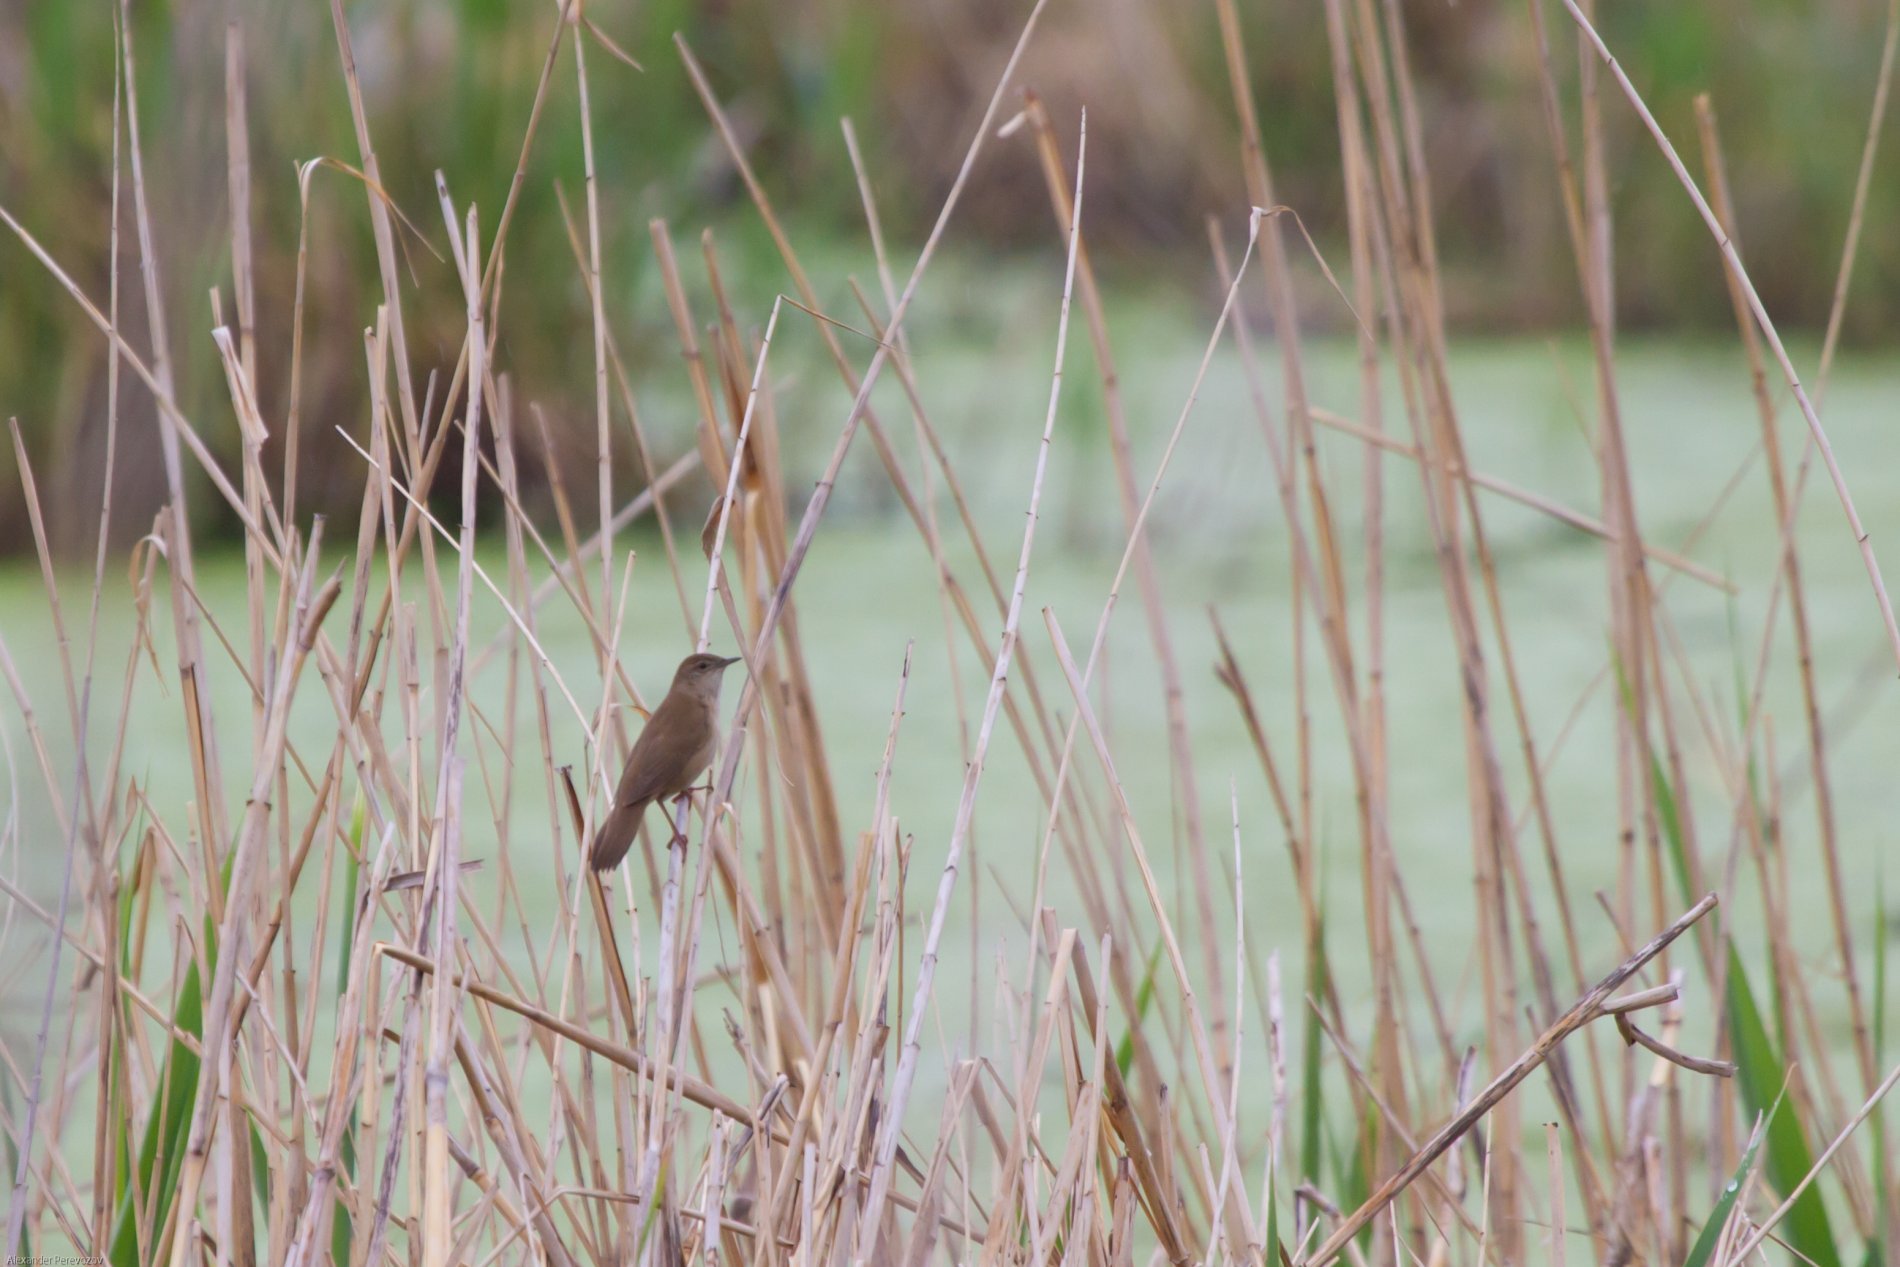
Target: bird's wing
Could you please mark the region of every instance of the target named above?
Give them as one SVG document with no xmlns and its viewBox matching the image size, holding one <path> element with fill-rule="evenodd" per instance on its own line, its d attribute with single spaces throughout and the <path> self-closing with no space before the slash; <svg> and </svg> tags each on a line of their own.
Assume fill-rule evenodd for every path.
<svg viewBox="0 0 1900 1267">
<path fill-rule="evenodd" d="M 630 806 L 659 798 L 675 790 L 668 783 L 677 776 L 676 762 L 663 759 L 658 749 L 658 738 L 673 721 L 668 707 L 673 701 L 670 695 L 652 715 L 634 744 L 615 795 L 615 806 Z"/>
</svg>

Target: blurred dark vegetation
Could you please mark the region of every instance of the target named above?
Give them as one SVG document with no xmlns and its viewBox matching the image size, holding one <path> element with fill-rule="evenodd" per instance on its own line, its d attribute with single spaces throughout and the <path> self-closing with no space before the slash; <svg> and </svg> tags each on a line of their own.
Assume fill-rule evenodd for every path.
<svg viewBox="0 0 1900 1267">
<path fill-rule="evenodd" d="M 684 259 L 696 256 L 700 228 L 715 225 L 725 267 L 778 285 L 777 266 L 670 42 L 681 32 L 706 67 L 801 248 L 861 243 L 864 232 L 837 119 L 856 119 L 901 266 L 929 226 L 1026 11 L 1024 0 L 653 0 L 593 2 L 586 15 L 645 67 L 637 72 L 589 40 L 609 318 L 636 377 L 660 364 L 676 378 L 676 342 L 659 301 L 647 221 L 666 218 Z M 246 40 L 261 401 L 273 427 L 284 418 L 299 209 L 294 162 L 322 155 L 359 162 L 327 3 L 138 0 L 131 8 L 145 164 L 179 397 L 217 451 L 234 459 L 239 441 L 208 330 L 213 285 L 232 314 L 224 68 L 227 19 L 238 18 Z M 1695 168 L 1693 97 L 1709 91 L 1721 120 L 1750 268 L 1769 309 L 1791 327 L 1824 321 L 1873 92 L 1886 8 L 1879 0 L 1686 0 L 1602 5 L 1604 35 Z M 1056 0 L 1019 76 L 1065 121 L 1090 108 L 1089 235 L 1114 273 L 1199 293 L 1207 281 L 1204 218 L 1242 200 L 1235 131 L 1212 5 L 1126 0 Z M 1451 320 L 1465 332 L 1570 328 L 1580 312 L 1538 95 L 1531 24 L 1520 2 L 1398 0 L 1421 96 Z M 442 169 L 459 205 L 479 204 L 487 241 L 513 173 L 558 6 L 502 0 L 370 0 L 346 5 L 385 185 L 398 206 L 441 248 L 433 173 Z M 0 199 L 103 306 L 107 292 L 114 50 L 111 0 L 0 0 Z M 554 431 L 556 462 L 593 460 L 590 312 L 556 196 L 584 214 L 580 134 L 571 42 L 560 57 L 507 246 L 502 355 L 521 399 L 542 402 Z M 19 418 L 58 550 L 83 549 L 95 530 L 105 429 L 105 341 L 11 236 L 0 239 L 0 413 Z M 1707 234 L 1622 100 L 1605 90 L 1623 328 L 1728 331 L 1731 318 Z M 1265 141 L 1279 189 L 1328 253 L 1343 258 L 1343 210 L 1323 5 L 1277 2 L 1243 6 Z M 361 339 L 380 296 L 363 190 L 343 175 L 320 170 L 311 185 L 303 405 L 307 443 L 320 446 L 335 424 L 361 431 L 365 392 Z M 990 148 L 954 228 L 963 255 L 1056 249 L 1047 203 L 1026 144 Z M 1863 342 L 1892 334 L 1900 314 L 1900 180 L 1876 178 L 1848 335 Z M 463 319 L 452 267 L 410 241 L 406 317 L 417 380 L 453 361 Z M 126 376 L 114 532 L 143 533 L 164 496 L 151 403 Z M 121 319 L 134 346 L 148 347 L 128 184 L 122 233 Z M 303 507 L 353 508 L 361 483 L 353 463 L 307 463 Z M 10 444 L 0 458 L 0 550 L 31 548 Z M 1559 8 L 1548 9 L 1558 73 L 1574 91 L 1577 44 Z M 201 529 L 218 527 L 219 508 L 201 491 L 193 504 Z"/>
</svg>

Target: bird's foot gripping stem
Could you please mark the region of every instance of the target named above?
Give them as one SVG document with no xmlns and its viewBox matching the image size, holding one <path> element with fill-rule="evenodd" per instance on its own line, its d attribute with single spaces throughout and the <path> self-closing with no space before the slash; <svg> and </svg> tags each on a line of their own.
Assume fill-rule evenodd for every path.
<svg viewBox="0 0 1900 1267">
<path fill-rule="evenodd" d="M 696 788 L 688 788 L 674 798 L 674 812 L 668 817 L 672 832 L 668 847 L 684 849 L 688 843 L 686 828 L 687 815 L 690 809 L 691 797 Z"/>
</svg>

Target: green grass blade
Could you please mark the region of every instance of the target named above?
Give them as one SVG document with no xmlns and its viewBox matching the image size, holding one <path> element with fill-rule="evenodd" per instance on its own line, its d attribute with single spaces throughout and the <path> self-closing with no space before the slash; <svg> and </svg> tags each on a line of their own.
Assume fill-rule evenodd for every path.
<svg viewBox="0 0 1900 1267">
<path fill-rule="evenodd" d="M 271 1205 L 271 1184 L 267 1153 L 262 1135 L 253 1122 L 250 1126 L 252 1184 L 259 1217 L 254 1226 L 262 1226 L 268 1218 Z"/>
<path fill-rule="evenodd" d="M 342 928 L 339 939 L 337 971 L 334 988 L 335 1006 L 339 1006 L 349 977 L 365 827 L 366 803 L 360 790 L 353 808 L 349 834 L 350 847 L 345 856 L 345 879 L 341 909 Z M 333 1263 L 350 1264 L 354 1232 L 349 1207 L 339 1195 L 335 1200 L 331 1234 Z M 356 1176 L 357 1163 L 354 1139 L 358 1124 L 357 1110 L 352 1107 L 340 1141 L 340 1159 L 344 1172 L 353 1182 Z"/>
<path fill-rule="evenodd" d="M 1117 1044 L 1115 1059 L 1119 1072 L 1125 1080 L 1132 1066 L 1134 1055 L 1134 1032 L 1144 1023 L 1152 1001 L 1155 978 L 1162 946 L 1158 941 L 1149 955 L 1143 977 L 1138 986 L 1135 1007 L 1136 1014 L 1133 1025 Z"/>
<path fill-rule="evenodd" d="M 1309 1182 L 1319 1177 L 1322 1136 L 1322 1095 L 1321 1074 L 1322 1052 L 1322 1028 L 1317 1017 L 1309 1015 L 1305 1026 L 1302 1056 L 1301 1136 L 1300 1175 Z M 1327 982 L 1327 971 L 1323 931 L 1316 930 L 1309 956 L 1307 993 L 1316 1002 L 1323 997 Z"/>
<path fill-rule="evenodd" d="M 1302 1052 L 1301 1125 L 1301 1145 L 1298 1179 L 1315 1183 L 1320 1175 L 1322 1143 L 1322 1028 L 1317 1017 L 1307 1015 Z M 1330 971 L 1326 952 L 1324 867 L 1315 867 L 1319 878 L 1315 899 L 1316 913 L 1307 952 L 1306 996 L 1316 1004 L 1326 998 L 1330 984 Z"/>
<path fill-rule="evenodd" d="M 648 1201 L 645 1214 L 637 1233 L 635 1245 L 635 1260 L 644 1257 L 645 1248 L 653 1231 L 661 1207 L 664 1203 L 659 1195 L 666 1191 L 671 1154 L 662 1154 L 653 1189 L 653 1199 Z M 1026 1222 L 1023 1233 L 1026 1237 Z"/>
<path fill-rule="evenodd" d="M 1376 1107 L 1368 1102 L 1366 1107 L 1367 1119 L 1356 1126 L 1353 1145 L 1349 1153 L 1339 1147 L 1336 1140 L 1329 1139 L 1329 1150 L 1336 1163 L 1335 1187 L 1341 1211 L 1355 1210 L 1364 1203 L 1370 1192 L 1368 1161 L 1369 1145 L 1378 1126 Z M 1369 1220 L 1356 1239 L 1362 1250 L 1370 1250 L 1375 1220 Z"/>
<path fill-rule="evenodd" d="M 134 926 L 136 889 L 135 882 L 140 853 L 135 848 L 131 864 L 132 874 L 124 877 L 118 887 L 118 941 L 121 978 L 130 977 L 132 932 Z M 133 1167 L 132 1122 L 124 1111 L 115 1116 L 112 1145 L 118 1153 L 113 1170 L 114 1180 L 113 1202 L 116 1209 L 125 1202 L 130 1186 Z M 144 815 L 142 809 L 131 833 L 132 840 L 143 839 Z"/>
<path fill-rule="evenodd" d="M 1733 1175 L 1723 1190 L 1684 1263 L 1684 1267 L 1706 1267 L 1726 1227 L 1743 1185 L 1755 1162 L 1764 1134 L 1758 1125 Z M 1780 1099 L 1778 1095 L 1775 1108 L 1779 1109 Z"/>
<path fill-rule="evenodd" d="M 1784 1111 L 1780 1094 L 1787 1074 L 1768 1033 L 1740 957 L 1731 944 L 1729 949 L 1727 1008 L 1742 1100 L 1748 1109 L 1764 1116 L 1767 1149 L 1764 1168 L 1771 1185 L 1782 1193 L 1792 1192 L 1813 1167 L 1813 1156 L 1801 1126 L 1791 1111 Z M 1818 1267 L 1841 1267 L 1841 1259 L 1818 1185 L 1809 1185 L 1794 1202 L 1780 1226 L 1780 1233 L 1797 1252 Z"/>
<path fill-rule="evenodd" d="M 1272 1157 L 1269 1153 L 1266 1181 L 1266 1222 L 1265 1235 L 1266 1257 L 1268 1267 L 1276 1267 L 1285 1252 L 1279 1239 L 1276 1183 L 1277 1175 Z"/>
<path fill-rule="evenodd" d="M 1651 776 L 1660 824 L 1671 867 L 1679 886 L 1681 900 L 1686 906 L 1695 900 L 1689 865 L 1687 844 L 1682 829 L 1680 811 L 1675 791 L 1667 777 L 1660 760 L 1651 754 Z"/>
<path fill-rule="evenodd" d="M 119 1203 L 115 1229 L 109 1256 L 110 1267 L 137 1267 L 147 1259 L 139 1253 L 139 1194 L 152 1193 L 154 1182 L 158 1185 L 153 1228 L 162 1227 L 178 1177 L 178 1166 L 182 1162 L 200 1073 L 200 1057 L 180 1038 L 174 1037 L 168 1048 L 158 1085 L 163 1089 L 144 1125 L 136 1162 L 136 1178 Z M 170 1018 L 174 1033 L 202 1037 L 202 999 L 198 969 L 195 963 L 188 967 Z M 207 961 L 215 964 L 215 949 L 207 945 Z"/>
<path fill-rule="evenodd" d="M 158 1084 L 161 1089 L 143 1129 L 136 1165 L 137 1182 L 130 1185 L 118 1203 L 109 1257 L 110 1267 L 134 1267 L 146 1260 L 139 1255 L 140 1195 L 152 1193 L 154 1180 L 158 1185 L 152 1228 L 161 1228 L 165 1224 L 182 1165 L 193 1108 L 196 1100 L 201 1063 L 197 1054 L 176 1035 L 183 1034 L 203 1038 L 203 998 L 198 962 L 188 964 L 173 1006 L 172 1034 Z M 215 973 L 218 952 L 217 933 L 207 917 L 204 929 L 204 966 Z M 219 881 L 221 889 L 228 894 L 232 858 L 227 856 Z"/>
<path fill-rule="evenodd" d="M 1369 1099 L 1365 1107 L 1365 1119 L 1356 1135 L 1356 1141 L 1351 1160 L 1351 1165 L 1341 1189 L 1343 1195 L 1342 1210 L 1351 1211 L 1363 1205 L 1371 1195 L 1372 1162 L 1373 1150 L 1382 1125 L 1375 1105 Z M 1373 1239 L 1376 1220 L 1369 1220 L 1358 1237 L 1361 1250 L 1370 1255 L 1373 1251 Z"/>
</svg>

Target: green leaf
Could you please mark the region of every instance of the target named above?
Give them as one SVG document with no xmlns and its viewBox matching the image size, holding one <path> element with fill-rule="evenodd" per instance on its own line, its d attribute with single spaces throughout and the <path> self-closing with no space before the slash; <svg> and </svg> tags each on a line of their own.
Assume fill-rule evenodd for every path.
<svg viewBox="0 0 1900 1267">
<path fill-rule="evenodd" d="M 253 1189 L 259 1212 L 263 1217 L 254 1227 L 267 1220 L 271 1204 L 270 1195 L 271 1191 L 270 1172 L 263 1138 L 253 1122 L 249 1127 Z"/>
<path fill-rule="evenodd" d="M 1158 941 L 1149 955 L 1143 977 L 1138 987 L 1135 1005 L 1136 1014 L 1134 1024 L 1117 1044 L 1115 1059 L 1119 1073 L 1126 1079 L 1132 1065 L 1134 1054 L 1134 1033 L 1145 1020 L 1152 1001 L 1154 985 L 1162 944 Z"/>
<path fill-rule="evenodd" d="M 121 977 L 130 976 L 131 943 L 136 903 L 136 873 L 141 852 L 135 846 L 131 863 L 131 874 L 124 877 L 118 886 L 119 920 L 118 940 Z M 116 1208 L 126 1200 L 133 1171 L 132 1123 L 127 1113 L 121 1112 L 114 1116 L 112 1145 L 117 1153 L 113 1169 L 114 1183 L 113 1201 Z M 134 841 L 143 840 L 145 820 L 142 808 L 128 837 Z"/>
<path fill-rule="evenodd" d="M 183 1161 L 201 1069 L 199 1057 L 178 1035 L 203 1038 L 203 1002 L 198 960 L 188 964 L 173 1005 L 171 1040 L 160 1073 L 160 1094 L 144 1124 L 136 1165 L 136 1180 L 125 1188 L 117 1204 L 113 1237 L 107 1259 L 112 1267 L 137 1267 L 154 1256 L 140 1253 L 140 1209 L 158 1184 L 151 1225 L 155 1232 L 166 1224 Z M 204 925 L 204 968 L 215 974 L 218 954 L 217 930 L 207 915 Z M 234 852 L 228 852 L 219 876 L 220 891 L 228 894 Z M 189 954 L 189 948 L 181 945 L 178 953 Z"/>
<path fill-rule="evenodd" d="M 1341 1209 L 1348 1211 L 1360 1208 L 1370 1195 L 1370 1157 L 1380 1124 L 1376 1107 L 1369 1099 L 1365 1107 L 1365 1119 L 1355 1133 L 1355 1141 L 1349 1162 L 1340 1176 Z M 1362 1229 L 1357 1239 L 1362 1250 L 1371 1253 L 1374 1221 L 1370 1219 Z"/>
<path fill-rule="evenodd" d="M 652 1199 L 648 1201 L 644 1217 L 636 1236 L 635 1249 L 635 1261 L 644 1256 L 644 1251 L 653 1230 L 661 1207 L 664 1203 L 661 1194 L 665 1192 L 670 1168 L 671 1153 L 669 1149 L 662 1155 L 652 1191 Z"/>
<path fill-rule="evenodd" d="M 1767 1151 L 1764 1170 L 1772 1186 L 1783 1194 L 1793 1191 L 1812 1169 L 1813 1157 L 1800 1123 L 1791 1112 L 1782 1112 L 1781 1090 L 1786 1084 L 1786 1071 L 1766 1028 L 1739 954 L 1730 944 L 1727 980 L 1727 1010 L 1743 1102 L 1751 1111 L 1764 1116 Z M 1818 1185 L 1810 1185 L 1797 1197 L 1780 1226 L 1782 1235 L 1797 1253 L 1819 1267 L 1841 1267 L 1841 1260 Z"/>
<path fill-rule="evenodd" d="M 174 1037 L 169 1045 L 158 1084 L 162 1091 L 144 1125 L 136 1163 L 136 1176 L 119 1203 L 109 1260 L 113 1267 L 136 1267 L 152 1259 L 152 1253 L 141 1254 L 139 1242 L 140 1199 L 158 1184 L 152 1226 L 156 1230 L 164 1225 L 183 1159 L 199 1079 L 200 1057 L 180 1038 Z M 202 999 L 198 968 L 195 962 L 188 967 L 174 1004 L 171 1019 L 173 1033 L 202 1038 Z M 207 940 L 206 963 L 215 967 L 215 947 Z"/>
<path fill-rule="evenodd" d="M 1690 872 L 1687 846 L 1682 827 L 1678 800 L 1659 759 L 1651 755 L 1651 774 L 1658 814 L 1669 856 L 1680 890 L 1682 902 L 1689 904 L 1695 900 Z"/>
<path fill-rule="evenodd" d="M 1319 1179 L 1322 1138 L 1322 1028 L 1317 1017 L 1306 1016 L 1302 1054 L 1301 1145 L 1298 1178 L 1308 1181 Z M 1325 948 L 1324 905 L 1320 900 L 1318 914 L 1307 951 L 1306 995 L 1316 1002 L 1325 999 L 1329 982 L 1329 970 Z"/>
<path fill-rule="evenodd" d="M 1726 1226 L 1747 1176 L 1753 1167 L 1764 1133 L 1758 1125 L 1731 1179 L 1725 1186 L 1716 1204 L 1685 1261 L 1684 1267 L 1705 1267 L 1716 1247 Z M 1780 1099 L 1778 1095 L 1775 1108 L 1779 1109 Z"/>
<path fill-rule="evenodd" d="M 1268 1267 L 1278 1267 L 1283 1251 L 1278 1232 L 1276 1176 L 1273 1158 L 1269 1153 L 1266 1181 L 1266 1205 L 1265 1254 Z"/>
<path fill-rule="evenodd" d="M 359 789 L 353 808 L 345 861 L 345 879 L 341 912 L 342 929 L 339 938 L 338 963 L 334 994 L 338 1007 L 346 987 L 350 969 L 366 815 L 365 799 Z M 341 1265 L 350 1264 L 353 1241 L 353 1223 L 346 1203 L 340 1195 L 335 1198 L 331 1237 L 333 1262 Z M 358 1123 L 357 1109 L 352 1105 L 340 1142 L 339 1153 L 344 1172 L 354 1181 L 358 1169 L 354 1139 Z"/>
</svg>

